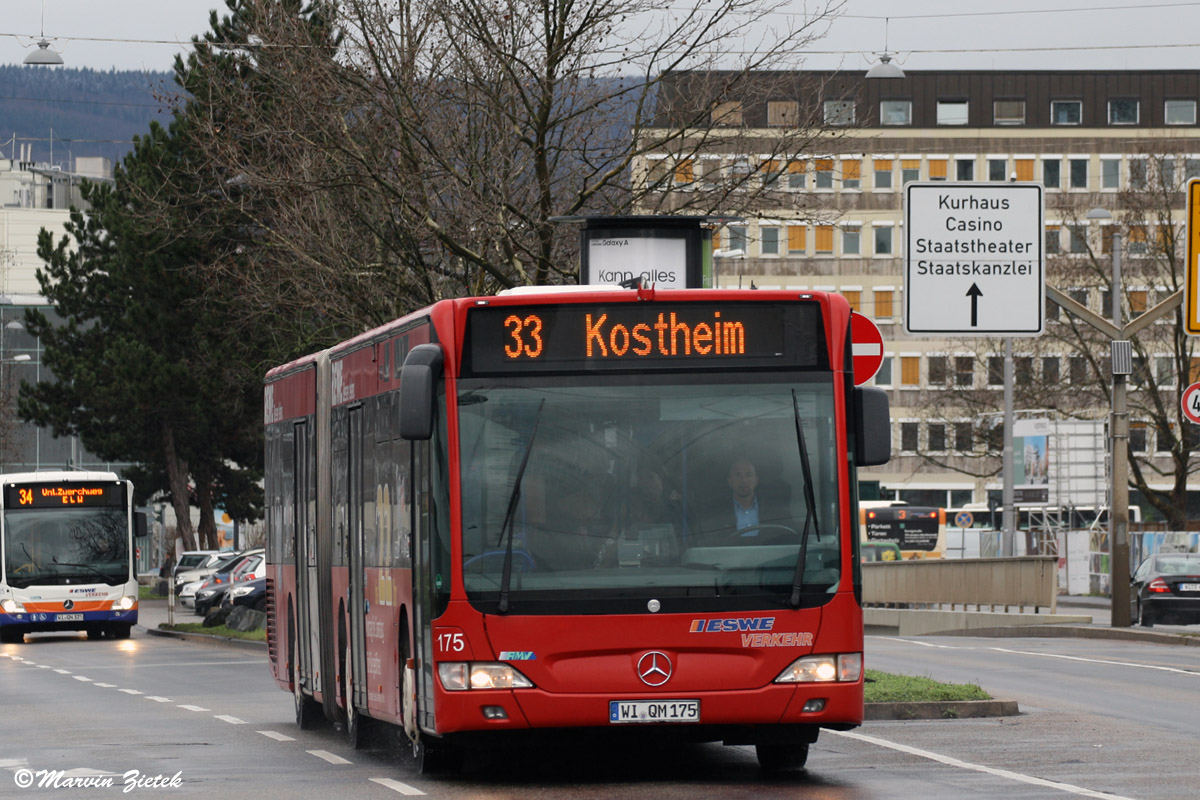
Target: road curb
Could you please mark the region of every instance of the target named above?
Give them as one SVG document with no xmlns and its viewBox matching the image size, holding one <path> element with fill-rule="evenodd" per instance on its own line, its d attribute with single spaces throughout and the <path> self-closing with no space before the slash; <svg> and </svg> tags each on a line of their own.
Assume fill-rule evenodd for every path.
<svg viewBox="0 0 1200 800">
<path fill-rule="evenodd" d="M 864 703 L 864 721 L 919 720 L 932 720 L 1010 716 L 1016 716 L 1020 714 L 1017 701 L 1009 700 L 984 700 L 980 701 L 949 701 Z"/>
<path fill-rule="evenodd" d="M 1187 636 L 1173 633 L 1157 633 L 1153 631 L 1127 628 L 1050 625 L 1041 626 L 1012 626 L 945 631 L 930 635 L 945 636 L 1012 638 L 1024 637 L 1063 638 L 1083 638 L 1134 641 L 1149 643 L 1189 646 L 1200 646 L 1200 637 Z"/>
<path fill-rule="evenodd" d="M 233 638 L 211 634 L 164 630 L 157 628 L 151 628 L 138 625 L 139 629 L 152 636 L 177 639 L 250 650 L 267 650 L 267 642 Z"/>
</svg>

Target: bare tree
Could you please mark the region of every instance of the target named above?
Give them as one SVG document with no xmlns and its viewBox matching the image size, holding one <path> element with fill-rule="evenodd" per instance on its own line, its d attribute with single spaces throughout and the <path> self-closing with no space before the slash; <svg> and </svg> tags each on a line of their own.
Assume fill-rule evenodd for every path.
<svg viewBox="0 0 1200 800">
<path fill-rule="evenodd" d="M 563 215 L 630 213 L 652 195 L 655 211 L 743 213 L 766 189 L 758 167 L 700 191 L 667 192 L 631 175 L 639 157 L 669 149 L 678 157 L 746 148 L 745 133 L 722 118 L 722 102 L 741 91 L 749 74 L 794 68 L 841 1 L 825 0 L 806 14 L 784 13 L 786 5 L 775 0 L 734 0 L 668 9 L 647 0 L 500 0 L 432 0 L 422 3 L 376 0 L 313 3 L 227 0 L 231 11 L 176 69 L 189 95 L 186 132 L 202 155 L 178 184 L 204 187 L 181 205 L 172 186 L 162 192 L 193 233 L 210 225 L 215 239 L 208 271 L 214 285 L 239 298 L 241 322 L 283 315 L 315 326 L 334 320 L 360 330 L 442 297 L 525 284 L 576 283 L 578 238 L 551 219 Z M 712 75 L 701 103 L 666 123 L 655 112 L 665 78 L 693 71 Z M 808 117 L 797 112 L 771 152 L 799 152 L 814 133 Z M 231 243 L 228 222 L 236 218 L 243 237 Z"/>
</svg>

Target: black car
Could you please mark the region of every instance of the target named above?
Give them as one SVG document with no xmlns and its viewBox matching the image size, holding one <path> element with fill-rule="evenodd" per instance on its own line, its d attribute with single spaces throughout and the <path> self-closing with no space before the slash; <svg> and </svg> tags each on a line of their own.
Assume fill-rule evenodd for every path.
<svg viewBox="0 0 1200 800">
<path fill-rule="evenodd" d="M 260 611 L 266 611 L 266 578 L 263 577 L 235 584 L 226 594 L 221 604 L 229 607 L 236 606 L 245 606 Z"/>
<path fill-rule="evenodd" d="M 1131 580 L 1131 616 L 1139 621 L 1141 625 L 1149 627 L 1156 623 L 1175 622 L 1182 624 L 1200 623 L 1200 554 L 1190 553 L 1160 553 L 1149 557 L 1139 566 Z"/>
<path fill-rule="evenodd" d="M 204 587 L 196 591 L 194 608 L 197 615 L 206 616 L 210 610 L 219 606 L 226 593 L 233 584 L 225 582 Z"/>
</svg>

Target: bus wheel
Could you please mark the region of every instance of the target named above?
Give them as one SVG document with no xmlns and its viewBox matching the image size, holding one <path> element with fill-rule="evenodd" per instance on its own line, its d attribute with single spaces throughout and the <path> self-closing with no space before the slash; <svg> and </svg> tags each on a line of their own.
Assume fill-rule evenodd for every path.
<svg viewBox="0 0 1200 800">
<path fill-rule="evenodd" d="M 115 623 L 110 627 L 109 631 L 113 639 L 126 639 L 130 638 L 132 625 L 125 623 Z"/>
<path fill-rule="evenodd" d="M 308 730 L 313 728 L 322 714 L 320 707 L 314 700 L 305 695 L 302 689 L 298 662 L 293 641 L 289 647 L 295 710 L 295 715 L 297 727 L 303 730 Z"/>
<path fill-rule="evenodd" d="M 24 642 L 24 633 L 19 629 L 8 627 L 0 627 L 0 643 L 7 644 L 19 644 Z"/>
<path fill-rule="evenodd" d="M 351 655 L 349 646 L 347 646 L 342 673 L 343 677 L 343 697 L 345 705 L 345 711 L 344 730 L 348 744 L 355 749 L 361 748 L 364 744 L 362 716 L 354 704 L 351 674 Z"/>
<path fill-rule="evenodd" d="M 760 743 L 755 746 L 756 755 L 760 765 L 764 770 L 772 772 L 804 768 L 807 760 L 810 745 L 806 743 Z"/>
</svg>

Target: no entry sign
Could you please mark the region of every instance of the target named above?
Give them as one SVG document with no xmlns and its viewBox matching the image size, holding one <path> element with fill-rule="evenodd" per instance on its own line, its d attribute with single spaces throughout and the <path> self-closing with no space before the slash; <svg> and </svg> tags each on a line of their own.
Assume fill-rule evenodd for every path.
<svg viewBox="0 0 1200 800">
<path fill-rule="evenodd" d="M 883 362 L 883 340 L 881 332 L 871 319 L 854 311 L 851 317 L 852 367 L 856 386 L 861 386 L 874 377 Z"/>
</svg>

